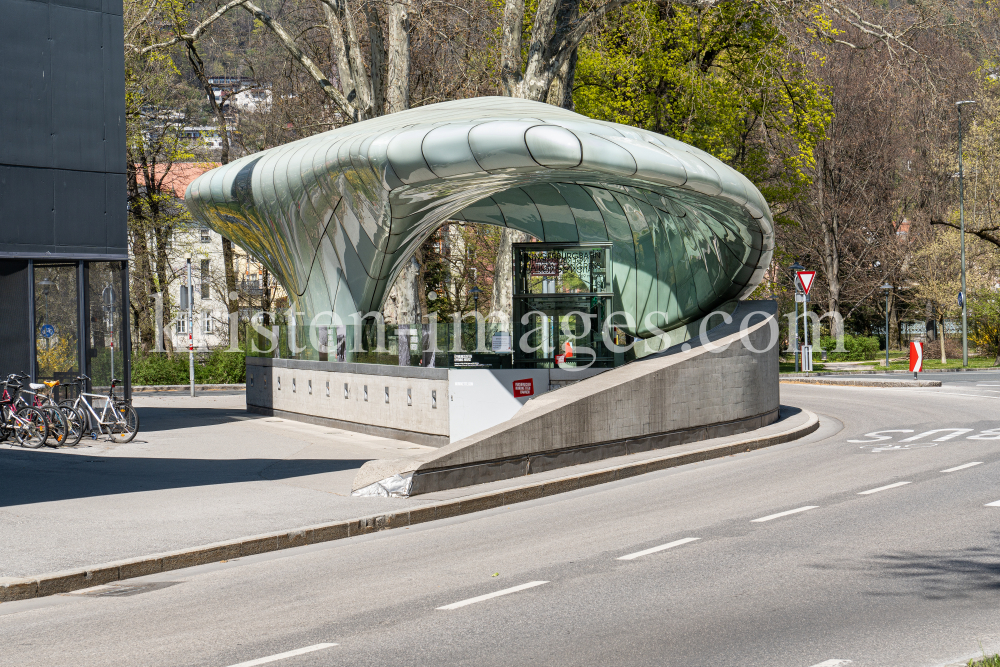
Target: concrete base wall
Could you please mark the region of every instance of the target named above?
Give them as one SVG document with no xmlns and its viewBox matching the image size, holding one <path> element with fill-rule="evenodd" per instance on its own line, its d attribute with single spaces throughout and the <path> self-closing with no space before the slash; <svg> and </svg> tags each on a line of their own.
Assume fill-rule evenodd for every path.
<svg viewBox="0 0 1000 667">
<path fill-rule="evenodd" d="M 594 376 L 609 369 L 494 370 L 490 369 L 436 369 L 247 357 L 247 411 L 439 447 L 508 420 L 514 416 L 528 400 L 550 391 Z M 513 384 L 521 385 L 531 379 L 531 394 L 518 396 Z"/>
<path fill-rule="evenodd" d="M 433 369 L 247 357 L 247 411 L 274 415 L 433 446 L 449 444 L 449 386 L 447 369 Z"/>
<path fill-rule="evenodd" d="M 531 400 L 512 419 L 441 448 L 410 459 L 366 462 L 355 478 L 354 489 L 361 489 L 393 475 L 411 476 L 410 494 L 498 480 L 601 458 L 743 432 L 772 423 L 778 418 L 779 390 L 776 306 L 774 302 L 741 302 L 731 316 L 733 322 L 710 329 L 704 339 L 695 339 Z"/>
</svg>

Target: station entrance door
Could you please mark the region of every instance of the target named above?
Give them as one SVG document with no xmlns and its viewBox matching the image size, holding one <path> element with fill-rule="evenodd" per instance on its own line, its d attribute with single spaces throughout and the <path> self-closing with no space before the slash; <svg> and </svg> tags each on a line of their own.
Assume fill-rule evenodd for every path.
<svg viewBox="0 0 1000 667">
<path fill-rule="evenodd" d="M 605 320 L 612 311 L 611 244 L 584 244 L 523 243 L 513 245 L 513 364 L 515 368 L 543 368 L 610 367 L 614 365 L 614 356 L 604 343 L 602 330 Z"/>
</svg>

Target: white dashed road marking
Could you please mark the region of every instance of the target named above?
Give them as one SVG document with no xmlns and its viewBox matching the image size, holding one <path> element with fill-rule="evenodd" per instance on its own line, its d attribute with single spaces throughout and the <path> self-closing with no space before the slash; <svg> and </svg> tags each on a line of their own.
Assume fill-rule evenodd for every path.
<svg viewBox="0 0 1000 667">
<path fill-rule="evenodd" d="M 831 659 L 818 664 L 811 667 L 840 667 L 851 664 L 852 662 L 851 660 L 837 659 Z"/>
<path fill-rule="evenodd" d="M 751 522 L 764 522 L 813 509 L 817 508 L 819 506 L 807 506 L 775 514 L 752 520 Z"/>
<path fill-rule="evenodd" d="M 960 465 L 955 467 L 940 471 L 940 472 L 944 473 L 948 473 L 953 472 L 972 467 L 978 465 L 982 464 L 984 462 L 971 462 L 966 464 Z"/>
<path fill-rule="evenodd" d="M 984 506 L 991 507 L 1000 507 L 1000 501 L 996 501 L 994 502 L 988 503 Z"/>
<path fill-rule="evenodd" d="M 670 543 L 654 547 L 617 558 L 619 560 L 632 560 L 647 555 L 675 547 L 695 541 L 701 538 L 684 538 Z"/>
<path fill-rule="evenodd" d="M 297 656 L 332 647 L 339 646 L 335 643 L 322 643 L 286 652 L 233 665 L 230 667 L 252 667 Z"/>
<path fill-rule="evenodd" d="M 454 603 L 437 608 L 437 610 L 451 610 L 505 595 L 517 592 L 534 587 L 549 583 L 548 581 L 533 581 L 524 584 L 476 597 Z"/>
<path fill-rule="evenodd" d="M 867 495 L 890 489 L 906 485 L 912 483 L 908 481 L 903 481 L 869 490 L 863 492 L 859 492 L 858 495 Z"/>
</svg>

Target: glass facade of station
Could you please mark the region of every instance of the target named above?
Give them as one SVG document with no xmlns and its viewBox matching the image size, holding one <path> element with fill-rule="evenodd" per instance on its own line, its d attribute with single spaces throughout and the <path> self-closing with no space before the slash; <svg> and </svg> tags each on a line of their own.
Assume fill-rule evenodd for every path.
<svg viewBox="0 0 1000 667">
<path fill-rule="evenodd" d="M 50 380 L 71 381 L 82 372 L 92 378 L 92 386 L 107 387 L 113 377 L 122 381 L 128 392 L 130 383 L 129 334 L 124 306 L 127 302 L 127 263 L 123 261 L 68 261 L 0 260 L 0 291 L 5 300 L 4 318 L 0 323 L 0 374 L 27 372 L 37 381 Z"/>
<path fill-rule="evenodd" d="M 615 358 L 604 343 L 601 326 L 611 312 L 613 295 L 612 286 L 611 244 L 586 246 L 563 244 L 530 243 L 513 245 L 514 307 L 513 320 L 514 338 L 513 364 L 515 368 L 606 367 L 614 365 Z"/>
</svg>

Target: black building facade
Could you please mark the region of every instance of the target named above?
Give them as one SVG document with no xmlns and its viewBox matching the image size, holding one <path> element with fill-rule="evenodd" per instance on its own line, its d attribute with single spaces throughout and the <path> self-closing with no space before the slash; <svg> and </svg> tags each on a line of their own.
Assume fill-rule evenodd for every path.
<svg viewBox="0 0 1000 667">
<path fill-rule="evenodd" d="M 0 374 L 27 371 L 36 379 L 71 379 L 82 371 L 93 378 L 95 385 L 106 385 L 111 377 L 129 379 L 128 304 L 124 54 L 122 0 L 0 0 Z"/>
</svg>

